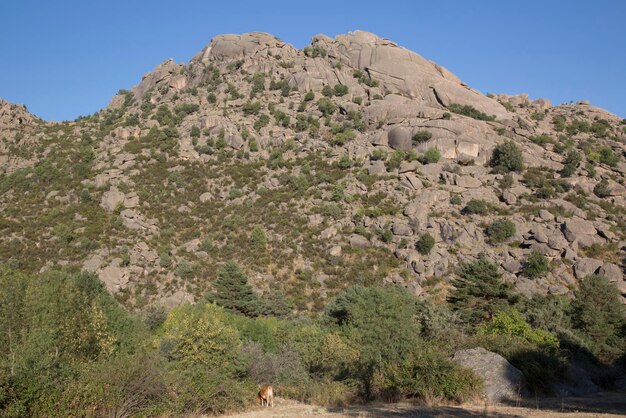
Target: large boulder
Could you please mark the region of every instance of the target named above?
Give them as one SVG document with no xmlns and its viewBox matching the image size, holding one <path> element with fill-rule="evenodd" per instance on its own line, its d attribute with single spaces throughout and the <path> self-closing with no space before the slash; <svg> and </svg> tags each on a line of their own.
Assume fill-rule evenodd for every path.
<svg viewBox="0 0 626 418">
<path fill-rule="evenodd" d="M 591 258 L 581 258 L 574 264 L 573 268 L 574 274 L 577 279 L 581 279 L 597 272 L 603 264 L 601 261 Z"/>
<path fill-rule="evenodd" d="M 256 58 L 274 56 L 280 56 L 284 58 L 293 57 L 296 53 L 293 47 L 283 42 L 274 36 L 263 32 L 254 32 L 242 34 L 226 34 L 215 36 L 207 46 L 191 60 L 190 64 L 208 64 L 211 62 L 229 62 L 251 57 Z M 255 60 L 249 60 L 251 64 Z"/>
<path fill-rule="evenodd" d="M 112 212 L 120 205 L 124 203 L 125 198 L 125 194 L 114 187 L 111 187 L 110 190 L 103 193 L 101 201 L 101 207 L 108 212 Z"/>
<path fill-rule="evenodd" d="M 572 242 L 578 239 L 584 238 L 586 236 L 592 236 L 597 234 L 597 231 L 594 226 L 592 222 L 579 218 L 574 217 L 574 218 L 567 219 L 563 225 L 563 232 L 565 237 L 568 241 Z"/>
<path fill-rule="evenodd" d="M 381 38 L 371 33 L 357 30 L 344 35 L 340 35 L 333 39 L 323 35 L 313 37 L 313 46 L 327 50 L 329 56 L 337 57 L 342 63 L 366 72 L 373 78 L 380 81 L 387 91 L 411 98 L 431 107 L 447 106 L 452 103 L 471 105 L 481 111 L 502 119 L 511 119 L 510 114 L 495 100 L 487 97 L 463 84 L 459 79 L 446 69 L 425 59 L 419 55 L 399 46 L 390 40 Z"/>
<path fill-rule="evenodd" d="M 484 384 L 483 393 L 490 403 L 499 402 L 517 398 L 526 393 L 526 381 L 522 372 L 513 366 L 503 357 L 498 354 L 489 351 L 481 347 L 461 350 L 455 353 L 453 360 L 462 366 L 472 370 L 482 378 Z"/>
<path fill-rule="evenodd" d="M 412 137 L 411 132 L 407 129 L 403 127 L 398 126 L 391 129 L 388 134 L 388 143 L 390 147 L 396 150 L 409 151 L 412 149 Z"/>
</svg>

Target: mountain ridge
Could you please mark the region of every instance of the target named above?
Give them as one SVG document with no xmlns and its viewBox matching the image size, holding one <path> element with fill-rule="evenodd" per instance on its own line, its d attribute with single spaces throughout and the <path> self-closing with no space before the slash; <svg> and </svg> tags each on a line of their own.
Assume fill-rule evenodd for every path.
<svg viewBox="0 0 626 418">
<path fill-rule="evenodd" d="M 442 297 L 458 263 L 485 253 L 501 265 L 506 276 L 523 294 L 542 293 L 570 294 L 584 273 L 604 272 L 626 293 L 623 277 L 624 231 L 624 122 L 618 117 L 584 102 L 553 107 L 546 99 L 529 100 L 527 96 L 486 96 L 470 88 L 445 68 L 372 33 L 357 31 L 332 38 L 319 34 L 301 51 L 266 33 L 216 36 L 185 65 L 167 60 L 145 75 L 136 86 L 113 97 L 106 109 L 68 123 L 45 122 L 6 102 L 0 103 L 0 137 L 4 247 L 0 259 L 39 271 L 60 262 L 95 272 L 121 301 L 136 307 L 152 303 L 175 304 L 196 299 L 211 288 L 215 267 L 231 259 L 242 263 L 259 293 L 278 287 L 290 297 L 299 310 L 319 310 L 330 296 L 351 283 L 398 283 L 425 297 Z M 510 142 L 517 144 L 525 168 L 507 173 L 492 167 L 494 148 Z M 550 261 L 550 270 L 539 278 L 528 277 L 523 268 L 530 254 L 537 252 Z M 510 219 L 516 231 L 503 242 L 493 242 L 487 226 L 495 219 Z M 426 234 L 434 241 L 427 253 L 418 251 L 417 244 Z M 473 201 L 483 202 L 483 213 L 467 213 L 466 206 Z M 261 231 L 266 247 L 255 247 L 252 231 Z M 568 161 L 575 151 L 578 161 Z"/>
</svg>

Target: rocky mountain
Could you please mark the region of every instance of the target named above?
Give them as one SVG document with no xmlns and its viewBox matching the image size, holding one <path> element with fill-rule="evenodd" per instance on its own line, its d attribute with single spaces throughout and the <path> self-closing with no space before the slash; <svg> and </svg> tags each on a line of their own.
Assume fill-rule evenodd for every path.
<svg viewBox="0 0 626 418">
<path fill-rule="evenodd" d="M 579 279 L 595 272 L 607 276 L 626 295 L 625 267 L 626 231 L 626 121 L 584 101 L 554 106 L 546 99 L 531 100 L 525 95 L 483 95 L 462 82 L 448 70 L 390 41 L 360 30 L 334 38 L 318 35 L 301 51 L 266 33 L 217 36 L 187 64 L 164 61 L 130 90 L 121 90 L 103 111 L 71 122 L 44 122 L 20 106 L 0 101 L 0 261 L 33 271 L 45 270 L 56 264 L 94 271 L 121 302 L 133 308 L 156 302 L 169 306 L 198 299 L 211 289 L 217 267 L 230 259 L 241 265 L 260 294 L 280 289 L 299 311 L 318 311 L 328 299 L 351 284 L 400 283 L 416 294 L 437 299 L 444 298 L 459 263 L 484 254 L 501 265 L 506 277 L 522 293 L 571 294 Z"/>
</svg>

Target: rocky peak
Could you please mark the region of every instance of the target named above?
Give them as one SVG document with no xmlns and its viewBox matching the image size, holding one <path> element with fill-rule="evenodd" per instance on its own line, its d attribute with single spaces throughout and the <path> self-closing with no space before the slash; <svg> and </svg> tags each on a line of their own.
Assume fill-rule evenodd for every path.
<svg viewBox="0 0 626 418">
<path fill-rule="evenodd" d="M 374 34 L 358 30 L 332 39 L 324 35 L 319 35 L 313 38 L 312 48 L 325 49 L 330 59 L 336 59 L 352 68 L 365 71 L 374 79 L 379 80 L 385 91 L 402 95 L 417 100 L 426 105 L 434 107 L 447 106 L 452 103 L 465 105 L 470 104 L 482 112 L 502 118 L 510 118 L 505 109 L 495 100 L 489 98 L 463 84 L 456 76 L 446 69 L 422 57 L 416 53 L 399 46 L 394 42 L 381 38 Z"/>
<path fill-rule="evenodd" d="M 30 125 L 37 122 L 42 122 L 39 118 L 30 113 L 27 109 L 25 105 L 11 103 L 5 100 L 0 98 L 0 130 L 10 129 L 14 129 Z"/>
<path fill-rule="evenodd" d="M 207 64 L 213 62 L 225 62 L 227 63 L 243 59 L 265 57 L 276 55 L 282 56 L 287 55 L 291 56 L 295 55 L 295 49 L 274 36 L 263 32 L 253 32 L 240 35 L 231 34 L 227 34 L 215 36 L 207 46 L 191 60 L 190 64 L 201 62 Z"/>
</svg>

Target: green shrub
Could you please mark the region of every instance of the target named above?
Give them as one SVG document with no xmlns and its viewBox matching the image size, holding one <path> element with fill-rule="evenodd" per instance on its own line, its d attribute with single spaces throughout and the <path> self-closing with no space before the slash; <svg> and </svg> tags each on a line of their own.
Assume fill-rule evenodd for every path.
<svg viewBox="0 0 626 418">
<path fill-rule="evenodd" d="M 400 168 L 401 163 L 405 160 L 406 156 L 406 152 L 399 150 L 395 150 L 389 157 L 386 163 L 386 166 L 387 170 L 392 171 Z"/>
<path fill-rule="evenodd" d="M 560 174 L 564 177 L 568 177 L 574 174 L 577 168 L 581 161 L 581 155 L 575 150 L 570 150 L 567 155 L 565 160 L 565 164 Z"/>
<path fill-rule="evenodd" d="M 502 191 L 503 190 L 509 189 L 513 186 L 514 180 L 511 174 L 507 173 L 498 181 L 498 185 Z"/>
<path fill-rule="evenodd" d="M 261 102 L 257 101 L 253 102 L 251 101 L 247 101 L 242 107 L 242 111 L 243 111 L 245 115 L 254 115 L 258 114 L 261 108 Z"/>
<path fill-rule="evenodd" d="M 481 199 L 471 199 L 462 210 L 462 213 L 467 214 L 475 214 L 482 215 L 486 214 L 489 210 L 489 204 L 485 201 Z"/>
<path fill-rule="evenodd" d="M 325 97 L 318 100 L 317 104 L 320 111 L 325 116 L 329 116 L 333 114 L 336 110 L 336 105 L 328 98 Z"/>
<path fill-rule="evenodd" d="M 480 326 L 477 331 L 478 333 L 513 336 L 521 338 L 528 342 L 551 350 L 555 350 L 559 348 L 559 340 L 555 335 L 544 329 L 533 329 L 529 323 L 525 321 L 519 312 L 514 309 L 507 311 L 496 312 L 491 321 Z"/>
<path fill-rule="evenodd" d="M 173 261 L 168 251 L 163 251 L 160 255 L 159 262 L 160 266 L 164 268 L 172 267 Z"/>
<path fill-rule="evenodd" d="M 486 228 L 485 232 L 489 239 L 493 243 L 500 243 L 505 241 L 515 235 L 516 229 L 515 224 L 511 221 L 507 219 L 498 219 L 493 222 Z"/>
<path fill-rule="evenodd" d="M 309 90 L 305 95 L 304 97 L 304 101 L 306 102 L 314 100 L 315 96 L 315 94 L 314 92 Z"/>
<path fill-rule="evenodd" d="M 565 130 L 567 121 L 564 115 L 556 115 L 552 117 L 552 121 L 555 130 L 560 132 L 561 131 Z"/>
<path fill-rule="evenodd" d="M 334 94 L 337 96 L 343 96 L 348 93 L 348 86 L 341 84 L 336 84 L 334 87 Z"/>
<path fill-rule="evenodd" d="M 420 162 L 423 164 L 427 164 L 436 163 L 440 160 L 441 156 L 441 155 L 440 151 L 436 148 L 432 147 L 427 150 L 420 158 Z"/>
<path fill-rule="evenodd" d="M 511 141 L 507 141 L 496 146 L 493 151 L 490 161 L 490 166 L 502 171 L 507 172 L 515 171 L 516 172 L 522 171 L 524 167 L 522 153 L 518 145 Z"/>
<path fill-rule="evenodd" d="M 478 120 L 489 121 L 495 121 L 496 117 L 493 115 L 488 115 L 478 110 L 470 105 L 463 105 L 455 103 L 450 104 L 446 107 L 451 111 L 455 113 L 470 117 Z"/>
<path fill-rule="evenodd" d="M 419 253 L 425 255 L 429 254 L 435 244 L 435 240 L 429 233 L 425 233 L 420 236 L 418 241 L 416 242 L 415 246 Z"/>
<path fill-rule="evenodd" d="M 270 120 L 269 116 L 265 114 L 261 114 L 257 120 L 255 122 L 253 127 L 257 132 L 261 130 L 261 129 L 269 124 Z"/>
<path fill-rule="evenodd" d="M 601 181 L 596 184 L 593 190 L 594 194 L 602 199 L 611 195 L 611 189 L 610 189 L 608 181 L 605 179 L 601 179 Z"/>
<path fill-rule="evenodd" d="M 543 146 L 546 144 L 550 143 L 554 143 L 554 139 L 550 136 L 546 134 L 540 134 L 542 135 L 537 135 L 530 137 L 531 142 L 532 142 L 538 145 Z"/>
<path fill-rule="evenodd" d="M 352 160 L 350 159 L 348 155 L 342 155 L 342 156 L 338 162 L 338 167 L 341 169 L 345 170 L 351 168 L 353 164 Z"/>
<path fill-rule="evenodd" d="M 532 251 L 524 263 L 522 267 L 522 273 L 530 278 L 537 278 L 545 276 L 550 270 L 550 264 L 548 259 L 542 254 L 536 251 Z"/>
<path fill-rule="evenodd" d="M 481 380 L 471 371 L 463 368 L 451 360 L 436 347 L 419 342 L 408 359 L 397 363 L 387 363 L 374 377 L 371 389 L 374 397 L 390 402 L 402 400 L 408 397 L 420 400 L 423 402 L 435 399 L 459 403 L 471 400 L 478 395 L 482 386 Z"/>
<path fill-rule="evenodd" d="M 545 119 L 545 114 L 546 113 L 537 111 L 535 112 L 534 112 L 530 115 L 531 119 L 538 121 L 541 121 Z"/>
<path fill-rule="evenodd" d="M 329 98 L 333 96 L 334 95 L 334 91 L 329 85 L 325 85 L 322 90 L 322 95 Z"/>
<path fill-rule="evenodd" d="M 418 131 L 413 135 L 412 140 L 413 144 L 415 145 L 423 143 L 429 141 L 432 137 L 432 133 L 428 131 Z"/>
<path fill-rule="evenodd" d="M 254 247 L 259 250 L 264 250 L 267 244 L 267 240 L 264 229 L 257 225 L 253 229 L 251 235 L 251 242 Z"/>
<path fill-rule="evenodd" d="M 608 165 L 612 167 L 616 166 L 619 161 L 619 155 L 614 152 L 610 147 L 606 146 L 599 149 L 600 161 L 602 163 Z"/>
</svg>

